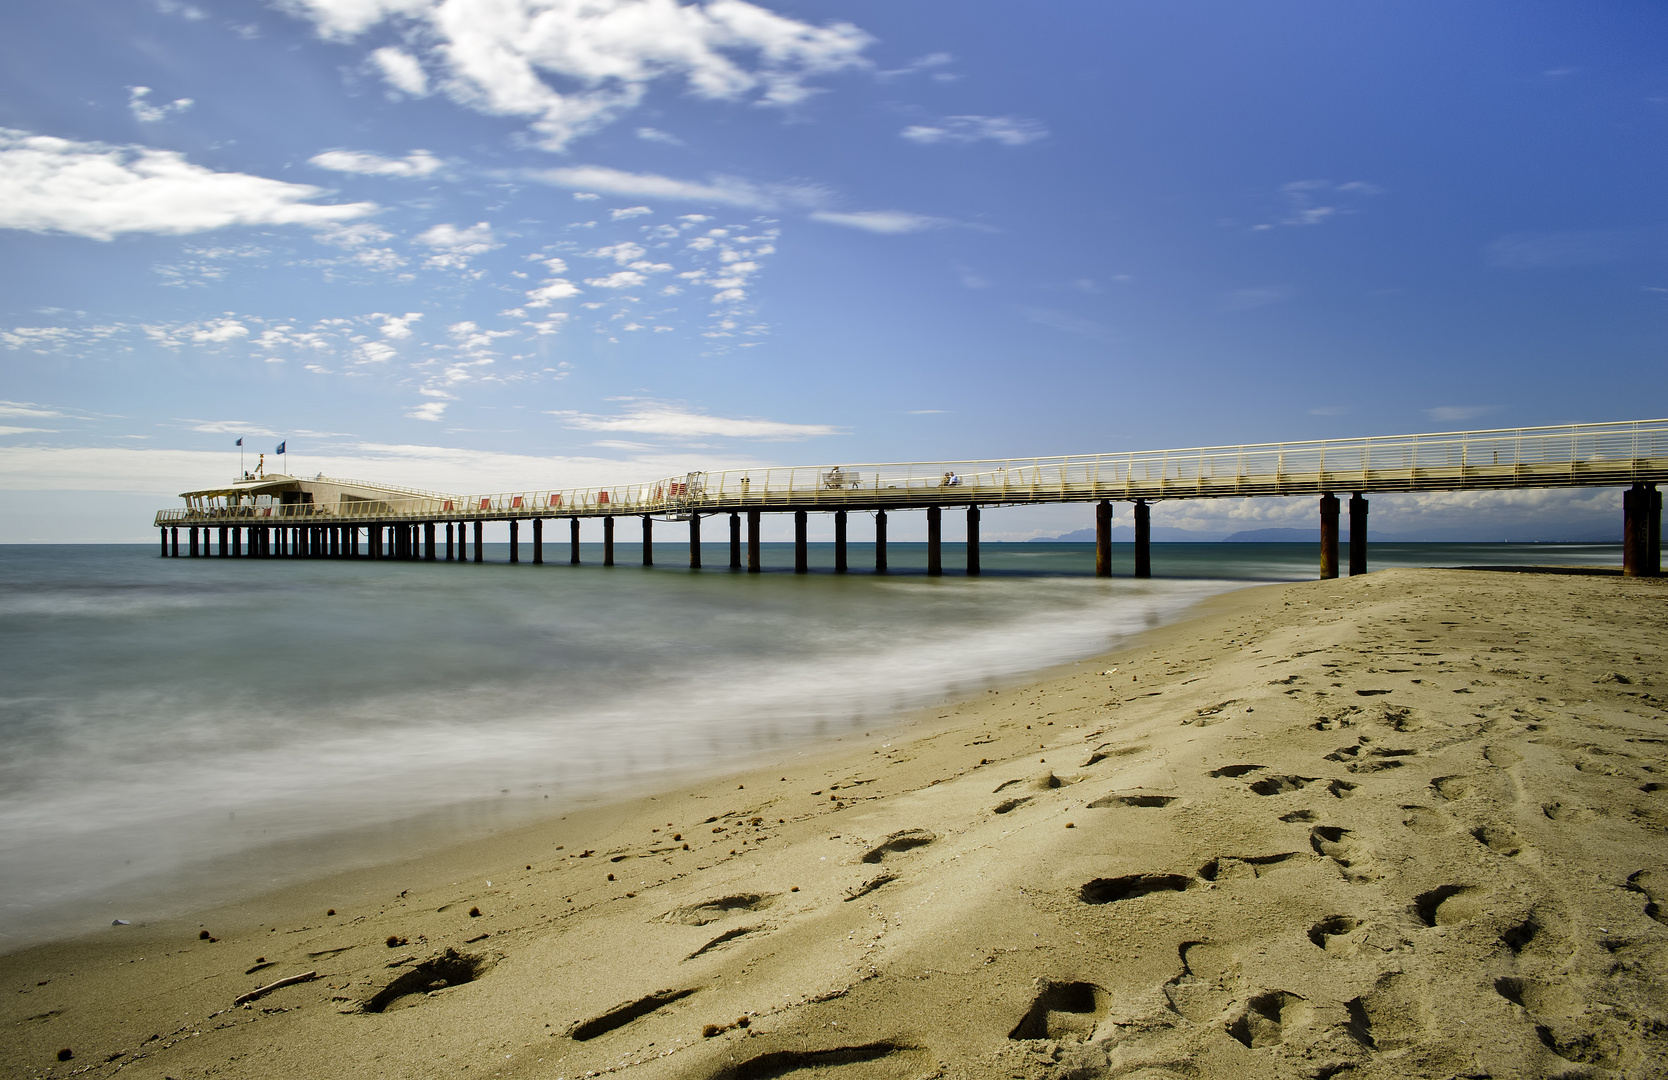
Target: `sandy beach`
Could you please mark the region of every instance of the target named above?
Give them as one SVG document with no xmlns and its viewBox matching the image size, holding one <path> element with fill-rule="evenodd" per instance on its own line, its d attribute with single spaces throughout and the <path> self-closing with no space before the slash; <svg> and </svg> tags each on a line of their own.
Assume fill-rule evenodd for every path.
<svg viewBox="0 0 1668 1080">
<path fill-rule="evenodd" d="M 3 1075 L 176 1077 L 833 1077 L 1648 1077 L 1668 1075 L 1668 713 L 1668 581 L 1585 574 L 1392 569 L 1355 579 L 1257 587 L 1219 597 L 1103 658 L 1056 670 L 1039 682 L 945 705 L 717 781 L 565 816 L 414 861 L 343 874 L 171 922 L 117 927 L 3 957 Z"/>
</svg>

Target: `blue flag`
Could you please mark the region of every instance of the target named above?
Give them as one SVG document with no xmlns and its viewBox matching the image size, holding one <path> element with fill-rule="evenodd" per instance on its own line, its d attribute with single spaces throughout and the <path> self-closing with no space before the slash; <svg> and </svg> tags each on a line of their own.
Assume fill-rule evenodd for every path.
<svg viewBox="0 0 1668 1080">
<path fill-rule="evenodd" d="M 286 442 L 280 442 L 277 446 L 276 451 L 276 455 L 283 455 L 285 452 Z"/>
<path fill-rule="evenodd" d="M 235 446 L 236 445 L 240 447 L 243 446 L 243 439 L 239 438 L 236 442 Z"/>
</svg>

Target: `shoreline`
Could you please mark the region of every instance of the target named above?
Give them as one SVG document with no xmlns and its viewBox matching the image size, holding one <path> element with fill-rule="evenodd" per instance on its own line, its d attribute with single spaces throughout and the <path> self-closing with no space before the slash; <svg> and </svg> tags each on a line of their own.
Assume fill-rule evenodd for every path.
<svg viewBox="0 0 1668 1080">
<path fill-rule="evenodd" d="M 4 1076 L 128 1073 L 185 1077 L 236 1063 L 240 1075 L 579 1075 L 624 1069 L 649 1076 L 779 1075 L 846 1062 L 854 1076 L 1272 1075 L 1446 1075 L 1468 1068 L 1547 1076 L 1577 1060 L 1607 1075 L 1647 1076 L 1665 1051 L 1668 928 L 1645 910 L 1668 901 L 1668 815 L 1662 808 L 1668 725 L 1660 692 L 1664 584 L 1607 577 L 1395 569 L 1348 580 L 1253 586 L 1207 597 L 1182 618 L 1124 641 L 1103 658 L 1053 667 L 1030 681 L 923 710 L 749 770 L 505 830 L 481 842 L 300 884 L 183 919 L 112 929 L 0 956 L 15 1041 Z M 236 996 L 309 970 L 317 975 L 234 1009 Z M 1576 956 L 1558 973 L 1551 949 Z"/>
</svg>

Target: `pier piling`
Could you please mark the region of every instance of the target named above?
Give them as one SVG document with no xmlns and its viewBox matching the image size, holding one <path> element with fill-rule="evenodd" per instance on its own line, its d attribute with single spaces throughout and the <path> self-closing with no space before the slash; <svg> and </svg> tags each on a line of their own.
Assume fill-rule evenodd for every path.
<svg viewBox="0 0 1668 1080">
<path fill-rule="evenodd" d="M 1320 579 L 1334 579 L 1338 577 L 1339 512 L 1340 503 L 1333 493 L 1327 491 L 1320 500 L 1321 534 Z"/>
<path fill-rule="evenodd" d="M 473 554 L 475 563 L 484 563 L 483 522 L 478 520 L 474 522 L 473 535 Z"/>
<path fill-rule="evenodd" d="M 445 561 L 454 561 L 454 527 L 452 522 L 446 523 L 445 542 Z"/>
<path fill-rule="evenodd" d="M 884 573 L 888 572 L 887 531 L 887 515 L 885 509 L 877 509 L 875 516 L 875 573 Z"/>
<path fill-rule="evenodd" d="M 804 574 L 808 572 L 807 512 L 802 509 L 794 511 L 795 540 L 795 563 L 794 570 L 796 574 Z"/>
<path fill-rule="evenodd" d="M 653 515 L 645 514 L 641 516 L 642 528 L 642 566 L 649 567 L 653 566 Z"/>
<path fill-rule="evenodd" d="M 532 523 L 533 539 L 532 544 L 534 565 L 542 565 L 544 560 L 543 543 L 543 518 L 533 518 Z"/>
<path fill-rule="evenodd" d="M 942 554 L 941 550 L 942 530 L 942 509 L 935 505 L 927 507 L 927 575 L 932 576 L 942 576 Z"/>
<path fill-rule="evenodd" d="M 436 525 L 432 522 L 424 523 L 424 561 L 437 561 L 436 540 Z"/>
<path fill-rule="evenodd" d="M 1110 540 L 1110 533 L 1113 514 L 1112 506 L 1110 500 L 1102 499 L 1096 504 L 1095 513 L 1096 544 L 1095 555 L 1095 577 L 1111 577 Z"/>
<path fill-rule="evenodd" d="M 747 516 L 747 569 L 749 573 L 761 573 L 760 542 L 760 510 L 749 510 Z"/>
<path fill-rule="evenodd" d="M 729 517 L 729 532 L 730 560 L 729 565 L 731 570 L 741 570 L 742 564 L 741 519 L 739 513 L 733 511 Z"/>
<path fill-rule="evenodd" d="M 702 565 L 700 545 L 701 541 L 701 519 L 699 514 L 691 513 L 689 521 L 689 569 L 700 569 Z"/>
<path fill-rule="evenodd" d="M 1151 578 L 1151 540 L 1150 505 L 1144 500 L 1137 500 L 1134 507 L 1135 548 L 1134 555 L 1134 576 L 1138 578 Z"/>
<path fill-rule="evenodd" d="M 979 534 L 980 510 L 976 504 L 971 504 L 967 507 L 966 572 L 967 576 L 980 576 L 982 572 Z"/>
<path fill-rule="evenodd" d="M 1350 529 L 1349 550 L 1349 575 L 1354 576 L 1367 573 L 1368 501 L 1358 492 L 1353 494 L 1348 503 Z"/>
<path fill-rule="evenodd" d="M 1636 483 L 1623 493 L 1624 522 L 1623 527 L 1623 575 L 1630 577 L 1652 577 L 1660 575 L 1661 513 L 1661 495 L 1654 484 Z"/>
<path fill-rule="evenodd" d="M 509 563 L 519 563 L 519 521 L 512 518 L 509 522 Z"/>
<path fill-rule="evenodd" d="M 842 509 L 836 511 L 834 524 L 835 530 L 835 559 L 834 572 L 838 574 L 848 573 L 847 550 L 847 511 Z"/>
<path fill-rule="evenodd" d="M 580 565 L 580 521 L 578 517 L 570 518 L 570 565 Z"/>
<path fill-rule="evenodd" d="M 200 557 L 199 542 L 199 528 L 194 526 L 189 529 L 189 553 L 190 557 Z"/>
<path fill-rule="evenodd" d="M 608 567 L 614 566 L 614 528 L 615 520 L 613 515 L 603 517 L 604 539 L 604 553 L 603 566 Z"/>
</svg>

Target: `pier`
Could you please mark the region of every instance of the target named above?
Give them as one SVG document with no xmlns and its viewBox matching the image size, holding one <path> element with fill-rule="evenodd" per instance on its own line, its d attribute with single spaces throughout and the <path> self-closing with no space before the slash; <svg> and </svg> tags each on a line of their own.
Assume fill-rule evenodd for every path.
<svg viewBox="0 0 1668 1080">
<path fill-rule="evenodd" d="M 966 512 L 966 574 L 980 573 L 979 524 L 982 507 L 1073 502 L 1094 504 L 1096 576 L 1112 576 L 1110 537 L 1115 503 L 1130 503 L 1135 531 L 1133 575 L 1150 577 L 1150 510 L 1155 502 L 1179 499 L 1309 495 L 1318 498 L 1321 578 L 1339 576 L 1341 494 L 1348 494 L 1348 573 L 1366 573 L 1369 494 L 1569 487 L 1622 487 L 1624 575 L 1660 575 L 1661 484 L 1668 481 L 1668 419 L 1023 459 L 807 466 L 691 473 L 641 484 L 461 496 L 352 480 L 247 474 L 226 486 L 183 493 L 186 506 L 156 513 L 163 557 L 356 558 L 483 562 L 483 523 L 509 523 L 512 562 L 520 561 L 520 523 L 531 522 L 534 564 L 544 563 L 544 521 L 570 519 L 570 565 L 580 562 L 579 523 L 583 517 L 603 520 L 604 565 L 613 566 L 616 518 L 639 518 L 644 566 L 652 565 L 654 519 L 689 523 L 689 566 L 699 568 L 700 518 L 728 515 L 729 568 L 759 573 L 761 516 L 767 512 L 793 515 L 796 572 L 808 573 L 808 514 L 834 514 L 836 574 L 848 572 L 846 525 L 850 511 L 875 514 L 875 572 L 886 572 L 888 513 L 924 511 L 927 524 L 928 575 L 942 575 L 942 523 L 945 510 Z"/>
</svg>

